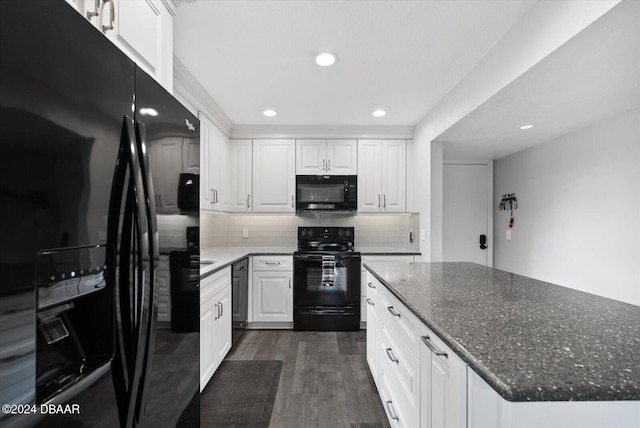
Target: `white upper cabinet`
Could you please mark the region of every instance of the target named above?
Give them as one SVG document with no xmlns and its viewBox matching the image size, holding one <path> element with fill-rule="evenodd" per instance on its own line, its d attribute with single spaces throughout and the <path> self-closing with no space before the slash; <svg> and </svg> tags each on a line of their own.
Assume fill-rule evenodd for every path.
<svg viewBox="0 0 640 428">
<path fill-rule="evenodd" d="M 86 18 L 100 31 L 144 70 L 152 76 L 171 93 L 173 89 L 173 7 L 170 1 L 152 0 L 67 0 L 74 8 Z"/>
<path fill-rule="evenodd" d="M 206 210 L 225 211 L 229 209 L 229 139 L 204 114 L 200 113 L 199 118 L 201 123 L 200 148 L 200 156 L 202 164 L 200 179 L 200 208 Z"/>
<path fill-rule="evenodd" d="M 406 167 L 407 163 L 406 154 L 406 140 L 358 140 L 358 212 L 406 212 Z"/>
<path fill-rule="evenodd" d="M 291 213 L 295 212 L 295 141 L 291 139 L 277 139 L 261 140 L 253 140 L 253 212 L 272 212 Z"/>
<path fill-rule="evenodd" d="M 229 210 L 233 212 L 250 212 L 252 208 L 252 140 L 235 140 L 231 139 L 229 147 L 229 156 L 230 160 L 229 164 L 230 180 L 229 185 L 230 189 L 229 200 Z"/>
<path fill-rule="evenodd" d="M 301 175 L 353 175 L 357 174 L 357 140 L 334 140 L 312 139 L 300 139 L 296 141 L 296 174 Z"/>
</svg>

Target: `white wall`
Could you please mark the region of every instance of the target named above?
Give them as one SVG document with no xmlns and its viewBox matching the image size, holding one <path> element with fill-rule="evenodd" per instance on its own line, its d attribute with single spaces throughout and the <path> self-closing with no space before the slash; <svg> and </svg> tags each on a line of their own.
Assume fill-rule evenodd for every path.
<svg viewBox="0 0 640 428">
<path fill-rule="evenodd" d="M 494 200 L 496 208 L 502 194 L 516 192 L 519 208 L 514 211 L 515 221 L 510 242 L 504 238 L 510 215 L 506 212 L 498 212 L 494 217 L 495 242 L 494 247 L 494 267 L 622 301 L 640 305 L 640 108 L 562 137 L 556 140 L 506 157 L 495 162 Z"/>
<path fill-rule="evenodd" d="M 617 4 L 619 0 L 612 1 L 540 1 L 524 16 L 511 27 L 504 36 L 460 82 L 417 124 L 414 135 L 414 171 L 416 183 L 414 194 L 409 197 L 415 198 L 415 210 L 421 213 L 421 229 L 426 229 L 427 241 L 420 241 L 424 260 L 441 261 L 441 229 L 442 193 L 438 190 L 442 184 L 441 176 L 437 175 L 432 176 L 429 168 L 424 165 L 442 164 L 442 148 L 438 147 L 432 153 L 431 142 L 443 132 L 582 30 Z"/>
</svg>

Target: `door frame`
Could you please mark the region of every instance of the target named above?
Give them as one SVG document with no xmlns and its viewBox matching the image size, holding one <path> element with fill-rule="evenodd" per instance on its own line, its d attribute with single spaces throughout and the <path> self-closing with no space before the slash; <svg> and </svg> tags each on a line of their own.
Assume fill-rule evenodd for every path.
<svg viewBox="0 0 640 428">
<path fill-rule="evenodd" d="M 488 178 L 487 183 L 488 194 L 487 209 L 487 267 L 493 267 L 494 256 L 493 248 L 494 244 L 493 217 L 493 203 L 494 167 L 494 160 L 443 160 L 443 179 L 442 186 L 443 190 L 442 197 L 444 202 L 444 169 L 445 165 L 487 165 Z M 443 230 L 445 220 L 443 217 L 442 224 Z M 444 214 L 444 204 L 441 208 Z"/>
</svg>

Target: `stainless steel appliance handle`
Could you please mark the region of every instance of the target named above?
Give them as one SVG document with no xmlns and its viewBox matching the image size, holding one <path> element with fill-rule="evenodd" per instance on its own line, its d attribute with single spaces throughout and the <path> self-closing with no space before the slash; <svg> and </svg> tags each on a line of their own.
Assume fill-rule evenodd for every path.
<svg viewBox="0 0 640 428">
<path fill-rule="evenodd" d="M 372 298 L 367 298 L 366 300 L 369 305 L 374 306 L 375 306 L 375 303 L 370 299 Z"/>
<path fill-rule="evenodd" d="M 369 288 L 376 289 L 376 288 L 373 284 L 372 282 L 368 282 L 367 285 Z"/>
<path fill-rule="evenodd" d="M 102 30 L 105 34 L 108 30 L 111 30 L 115 27 L 113 26 L 115 15 L 115 8 L 113 0 L 104 0 L 105 4 L 104 3 L 103 7 L 108 3 L 110 4 L 109 23 L 109 25 L 102 25 Z"/>
<path fill-rule="evenodd" d="M 396 311 L 393 306 L 388 306 L 387 308 L 390 313 L 394 316 L 397 317 L 401 317 L 401 314 Z"/>
<path fill-rule="evenodd" d="M 392 347 L 391 349 L 390 347 L 385 349 L 387 355 L 390 360 L 391 361 L 399 364 L 399 361 L 395 356 L 392 351 Z"/>
<path fill-rule="evenodd" d="M 87 19 L 91 20 L 91 18 L 95 16 L 99 16 L 100 10 L 100 0 L 95 0 L 94 7 L 94 11 L 88 11 L 86 15 L 87 17 Z"/>
<path fill-rule="evenodd" d="M 386 402 L 387 409 L 391 418 L 391 419 L 400 421 L 399 420 L 399 418 L 393 407 L 391 399 Z"/>
<path fill-rule="evenodd" d="M 448 356 L 447 352 L 441 351 L 436 348 L 430 340 L 430 336 L 422 336 L 421 338 L 423 342 L 434 354 L 438 356 L 442 356 L 446 358 L 448 358 Z"/>
</svg>

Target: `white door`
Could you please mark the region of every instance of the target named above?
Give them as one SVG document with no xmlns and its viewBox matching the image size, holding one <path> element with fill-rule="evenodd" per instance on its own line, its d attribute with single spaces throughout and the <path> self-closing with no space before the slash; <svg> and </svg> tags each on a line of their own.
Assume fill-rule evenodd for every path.
<svg viewBox="0 0 640 428">
<path fill-rule="evenodd" d="M 295 140 L 279 139 L 272 140 L 253 140 L 253 212 L 295 212 L 294 202 L 295 188 Z"/>
<path fill-rule="evenodd" d="M 330 175 L 357 175 L 357 140 L 328 140 L 326 145 L 327 149 L 326 151 L 327 155 L 326 172 Z"/>
<path fill-rule="evenodd" d="M 301 175 L 322 175 L 326 173 L 326 140 L 321 140 L 313 139 L 309 140 L 305 139 L 301 140 L 296 140 L 296 174 Z"/>
<path fill-rule="evenodd" d="M 488 164 L 445 164 L 443 168 L 443 232 L 442 241 L 443 261 L 467 261 L 490 266 L 492 261 L 489 252 L 491 252 L 489 230 L 489 192 L 490 180 Z M 486 248 L 482 249 L 480 243 L 481 234 L 486 237 Z"/>
<path fill-rule="evenodd" d="M 288 271 L 267 271 L 265 272 L 254 272 L 253 278 L 254 296 L 253 306 L 254 310 L 254 321 L 261 322 L 289 322 L 293 320 L 292 288 L 292 272 Z"/>
</svg>

